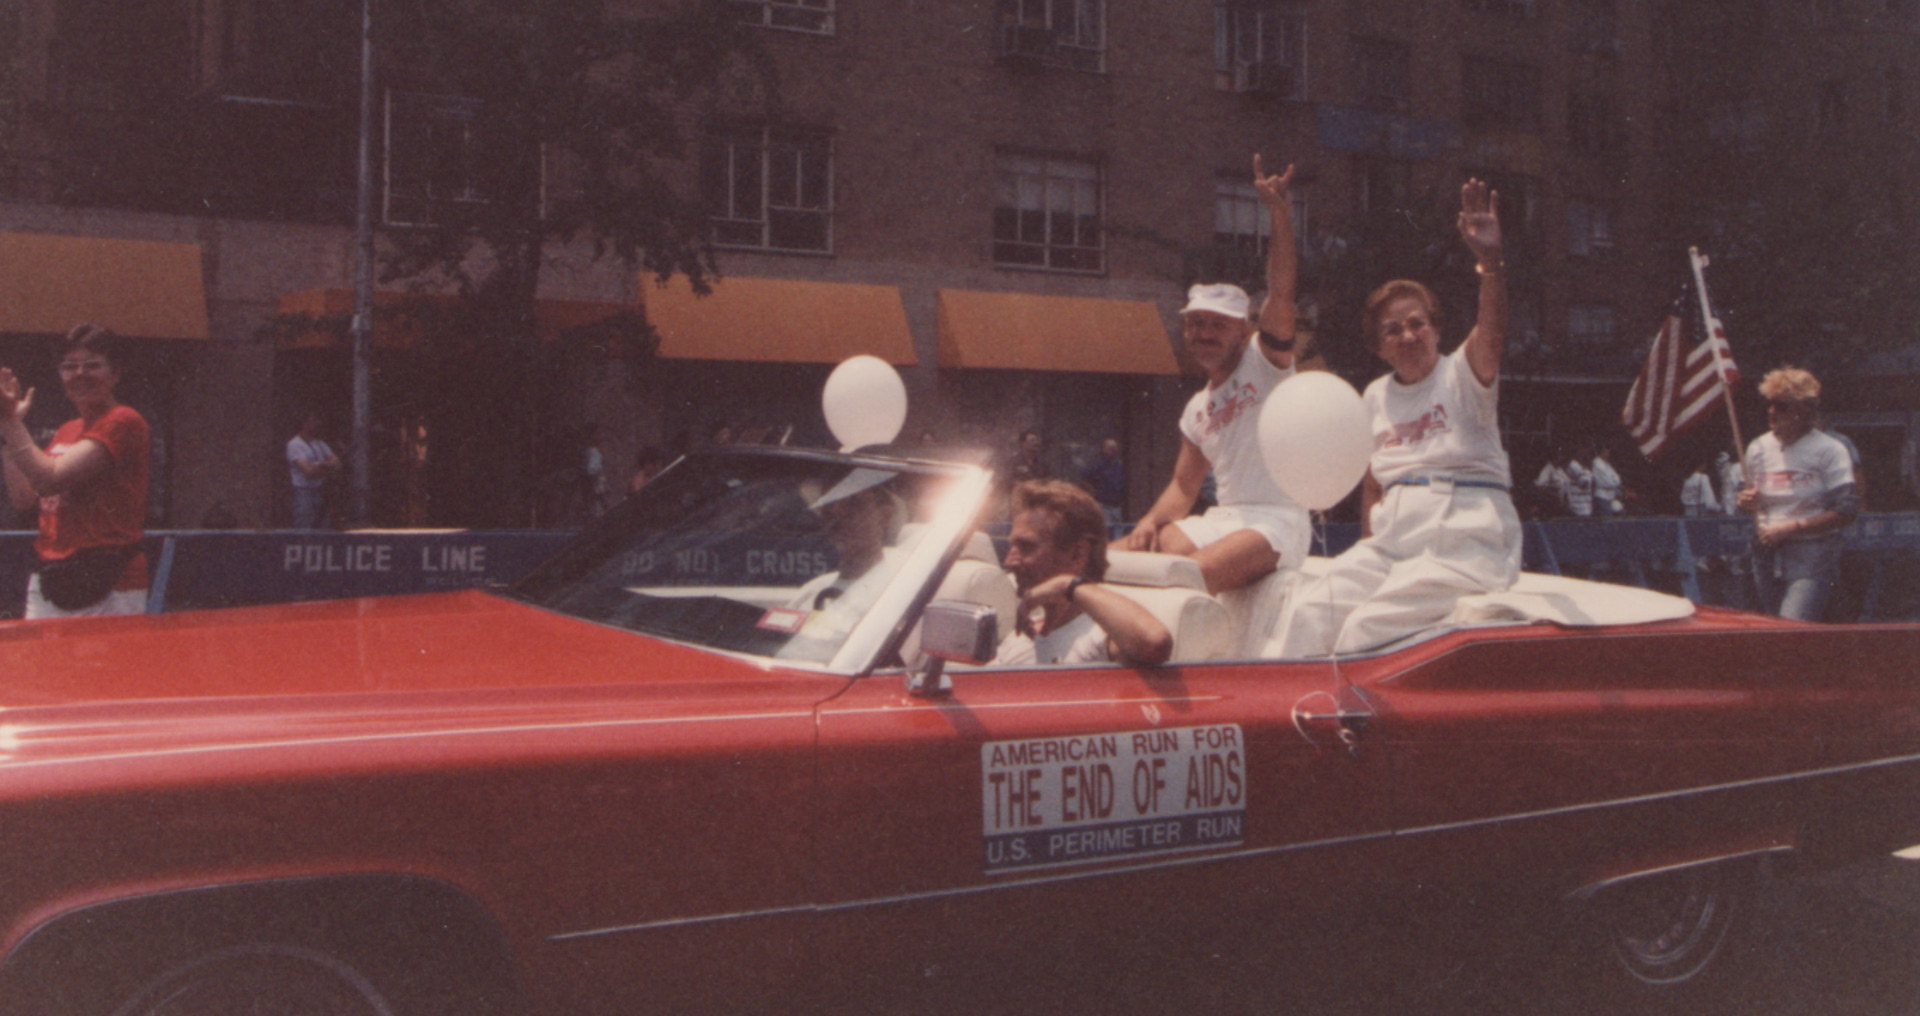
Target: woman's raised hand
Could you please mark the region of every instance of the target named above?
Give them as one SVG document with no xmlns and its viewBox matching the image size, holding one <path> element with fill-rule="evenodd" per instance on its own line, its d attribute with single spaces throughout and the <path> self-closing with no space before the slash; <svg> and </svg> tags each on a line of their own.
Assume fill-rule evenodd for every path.
<svg viewBox="0 0 1920 1016">
<path fill-rule="evenodd" d="M 29 388 L 22 392 L 22 386 L 20 381 L 10 368 L 0 368 L 0 420 L 18 421 L 23 423 L 30 408 L 34 393 L 34 389 Z"/>
<path fill-rule="evenodd" d="M 1480 179 L 1470 179 L 1461 187 L 1461 209 L 1457 222 L 1459 232 L 1480 264 L 1497 264 L 1501 258 L 1502 244 L 1502 233 L 1497 211 L 1498 194 Z"/>
</svg>

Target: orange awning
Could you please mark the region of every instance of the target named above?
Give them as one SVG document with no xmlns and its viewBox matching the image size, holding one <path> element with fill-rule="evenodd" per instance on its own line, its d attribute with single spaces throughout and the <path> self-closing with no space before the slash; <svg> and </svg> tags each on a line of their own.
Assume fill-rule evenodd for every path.
<svg viewBox="0 0 1920 1016">
<path fill-rule="evenodd" d="M 131 337 L 170 339 L 205 339 L 209 337 L 200 247 L 196 244 L 39 234 L 0 233 L 0 332 L 63 335 L 78 323 L 91 321 Z"/>
<path fill-rule="evenodd" d="M 891 286 L 737 277 L 715 280 L 711 296 L 696 297 L 684 276 L 675 276 L 664 288 L 645 275 L 639 280 L 647 317 L 660 337 L 657 355 L 668 358 L 833 364 L 858 354 L 871 354 L 896 365 L 918 363 L 899 290 Z"/>
<path fill-rule="evenodd" d="M 944 368 L 981 368 L 1167 375 L 1180 373 L 1158 305 L 1152 302 L 942 289 L 937 293 L 939 365 Z"/>
<path fill-rule="evenodd" d="M 319 324 L 282 337 L 279 348 L 324 348 L 345 342 L 345 328 L 337 323 L 351 318 L 354 304 L 354 291 L 344 288 L 316 288 L 283 295 L 278 306 L 280 315 L 302 315 L 321 320 L 331 320 L 335 324 Z M 373 339 L 378 348 L 408 348 L 421 338 L 421 323 L 398 314 L 383 314 L 379 311 L 414 305 L 445 311 L 458 305 L 462 298 L 452 294 L 421 294 L 398 291 L 376 291 L 373 298 L 376 310 Z M 620 314 L 636 312 L 637 306 L 622 303 L 541 299 L 535 304 L 536 329 L 541 340 L 551 342 L 570 329 L 595 324 Z"/>
</svg>

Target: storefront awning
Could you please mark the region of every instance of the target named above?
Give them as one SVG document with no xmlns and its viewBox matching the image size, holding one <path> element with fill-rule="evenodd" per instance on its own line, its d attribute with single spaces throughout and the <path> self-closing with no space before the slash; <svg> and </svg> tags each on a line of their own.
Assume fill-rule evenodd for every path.
<svg viewBox="0 0 1920 1016">
<path fill-rule="evenodd" d="M 194 244 L 40 234 L 0 233 L 0 333 L 65 335 L 76 323 L 93 322 L 130 337 L 169 339 L 205 339 L 209 337 L 200 247 Z"/>
<path fill-rule="evenodd" d="M 1158 306 L 1150 302 L 943 289 L 937 293 L 939 365 L 944 368 L 983 368 L 1133 374 L 1171 375 L 1180 373 Z"/>
<path fill-rule="evenodd" d="M 345 343 L 347 334 L 343 323 L 351 318 L 354 305 L 354 291 L 346 288 L 316 288 L 282 295 L 278 312 L 284 316 L 302 316 L 315 319 L 312 327 L 294 329 L 282 335 L 279 348 L 323 348 Z M 394 291 L 374 292 L 375 316 L 373 339 L 377 348 L 407 348 L 422 338 L 423 322 L 404 315 L 380 312 L 408 306 L 421 306 L 445 312 L 458 306 L 461 296 L 446 294 L 422 294 Z M 636 306 L 622 303 L 539 299 L 535 306 L 536 330 L 542 341 L 553 342 L 567 331 L 638 311 Z"/>
<path fill-rule="evenodd" d="M 650 276 L 642 276 L 640 287 L 647 318 L 659 335 L 658 355 L 666 358 L 834 364 L 858 354 L 870 354 L 894 364 L 909 365 L 918 363 L 900 294 L 897 287 L 760 278 L 730 277 L 714 281 L 710 296 L 696 296 L 684 276 L 676 276 L 665 286 L 656 285 Z"/>
</svg>

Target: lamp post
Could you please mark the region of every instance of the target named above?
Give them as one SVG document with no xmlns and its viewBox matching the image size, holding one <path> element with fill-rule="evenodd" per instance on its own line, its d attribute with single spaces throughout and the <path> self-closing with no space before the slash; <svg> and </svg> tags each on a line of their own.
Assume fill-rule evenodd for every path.
<svg viewBox="0 0 1920 1016">
<path fill-rule="evenodd" d="M 350 522 L 355 528 L 370 525 L 371 464 L 369 447 L 371 435 L 371 393 L 370 386 L 373 319 L 374 259 L 372 138 L 374 125 L 373 0 L 362 0 L 360 109 L 354 278 L 354 310 L 351 332 L 352 358 L 352 422 Z"/>
</svg>

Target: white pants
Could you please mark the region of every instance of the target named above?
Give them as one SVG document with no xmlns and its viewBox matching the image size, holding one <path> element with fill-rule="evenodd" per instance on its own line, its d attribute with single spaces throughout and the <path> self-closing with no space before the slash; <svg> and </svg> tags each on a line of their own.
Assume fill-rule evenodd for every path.
<svg viewBox="0 0 1920 1016">
<path fill-rule="evenodd" d="M 1519 577 L 1522 529 L 1508 493 L 1498 489 L 1457 486 L 1449 493 L 1422 486 L 1392 486 L 1374 515 L 1374 534 L 1335 559 L 1326 574 L 1301 581 L 1294 590 L 1265 654 L 1294 659 L 1367 650 L 1444 621 L 1461 596 L 1506 590 Z"/>
<path fill-rule="evenodd" d="M 1239 505 L 1212 507 L 1201 516 L 1188 516 L 1173 523 L 1200 549 L 1241 530 L 1252 530 L 1259 533 L 1281 558 L 1281 568 L 1298 567 L 1308 554 L 1311 543 L 1311 527 L 1307 512 L 1297 507 Z"/>
<path fill-rule="evenodd" d="M 141 614 L 145 612 L 149 590 L 145 589 L 114 591 L 97 603 L 76 611 L 63 610 L 44 598 L 40 588 L 40 576 L 37 572 L 30 575 L 23 617 L 28 620 L 92 616 Z"/>
</svg>

